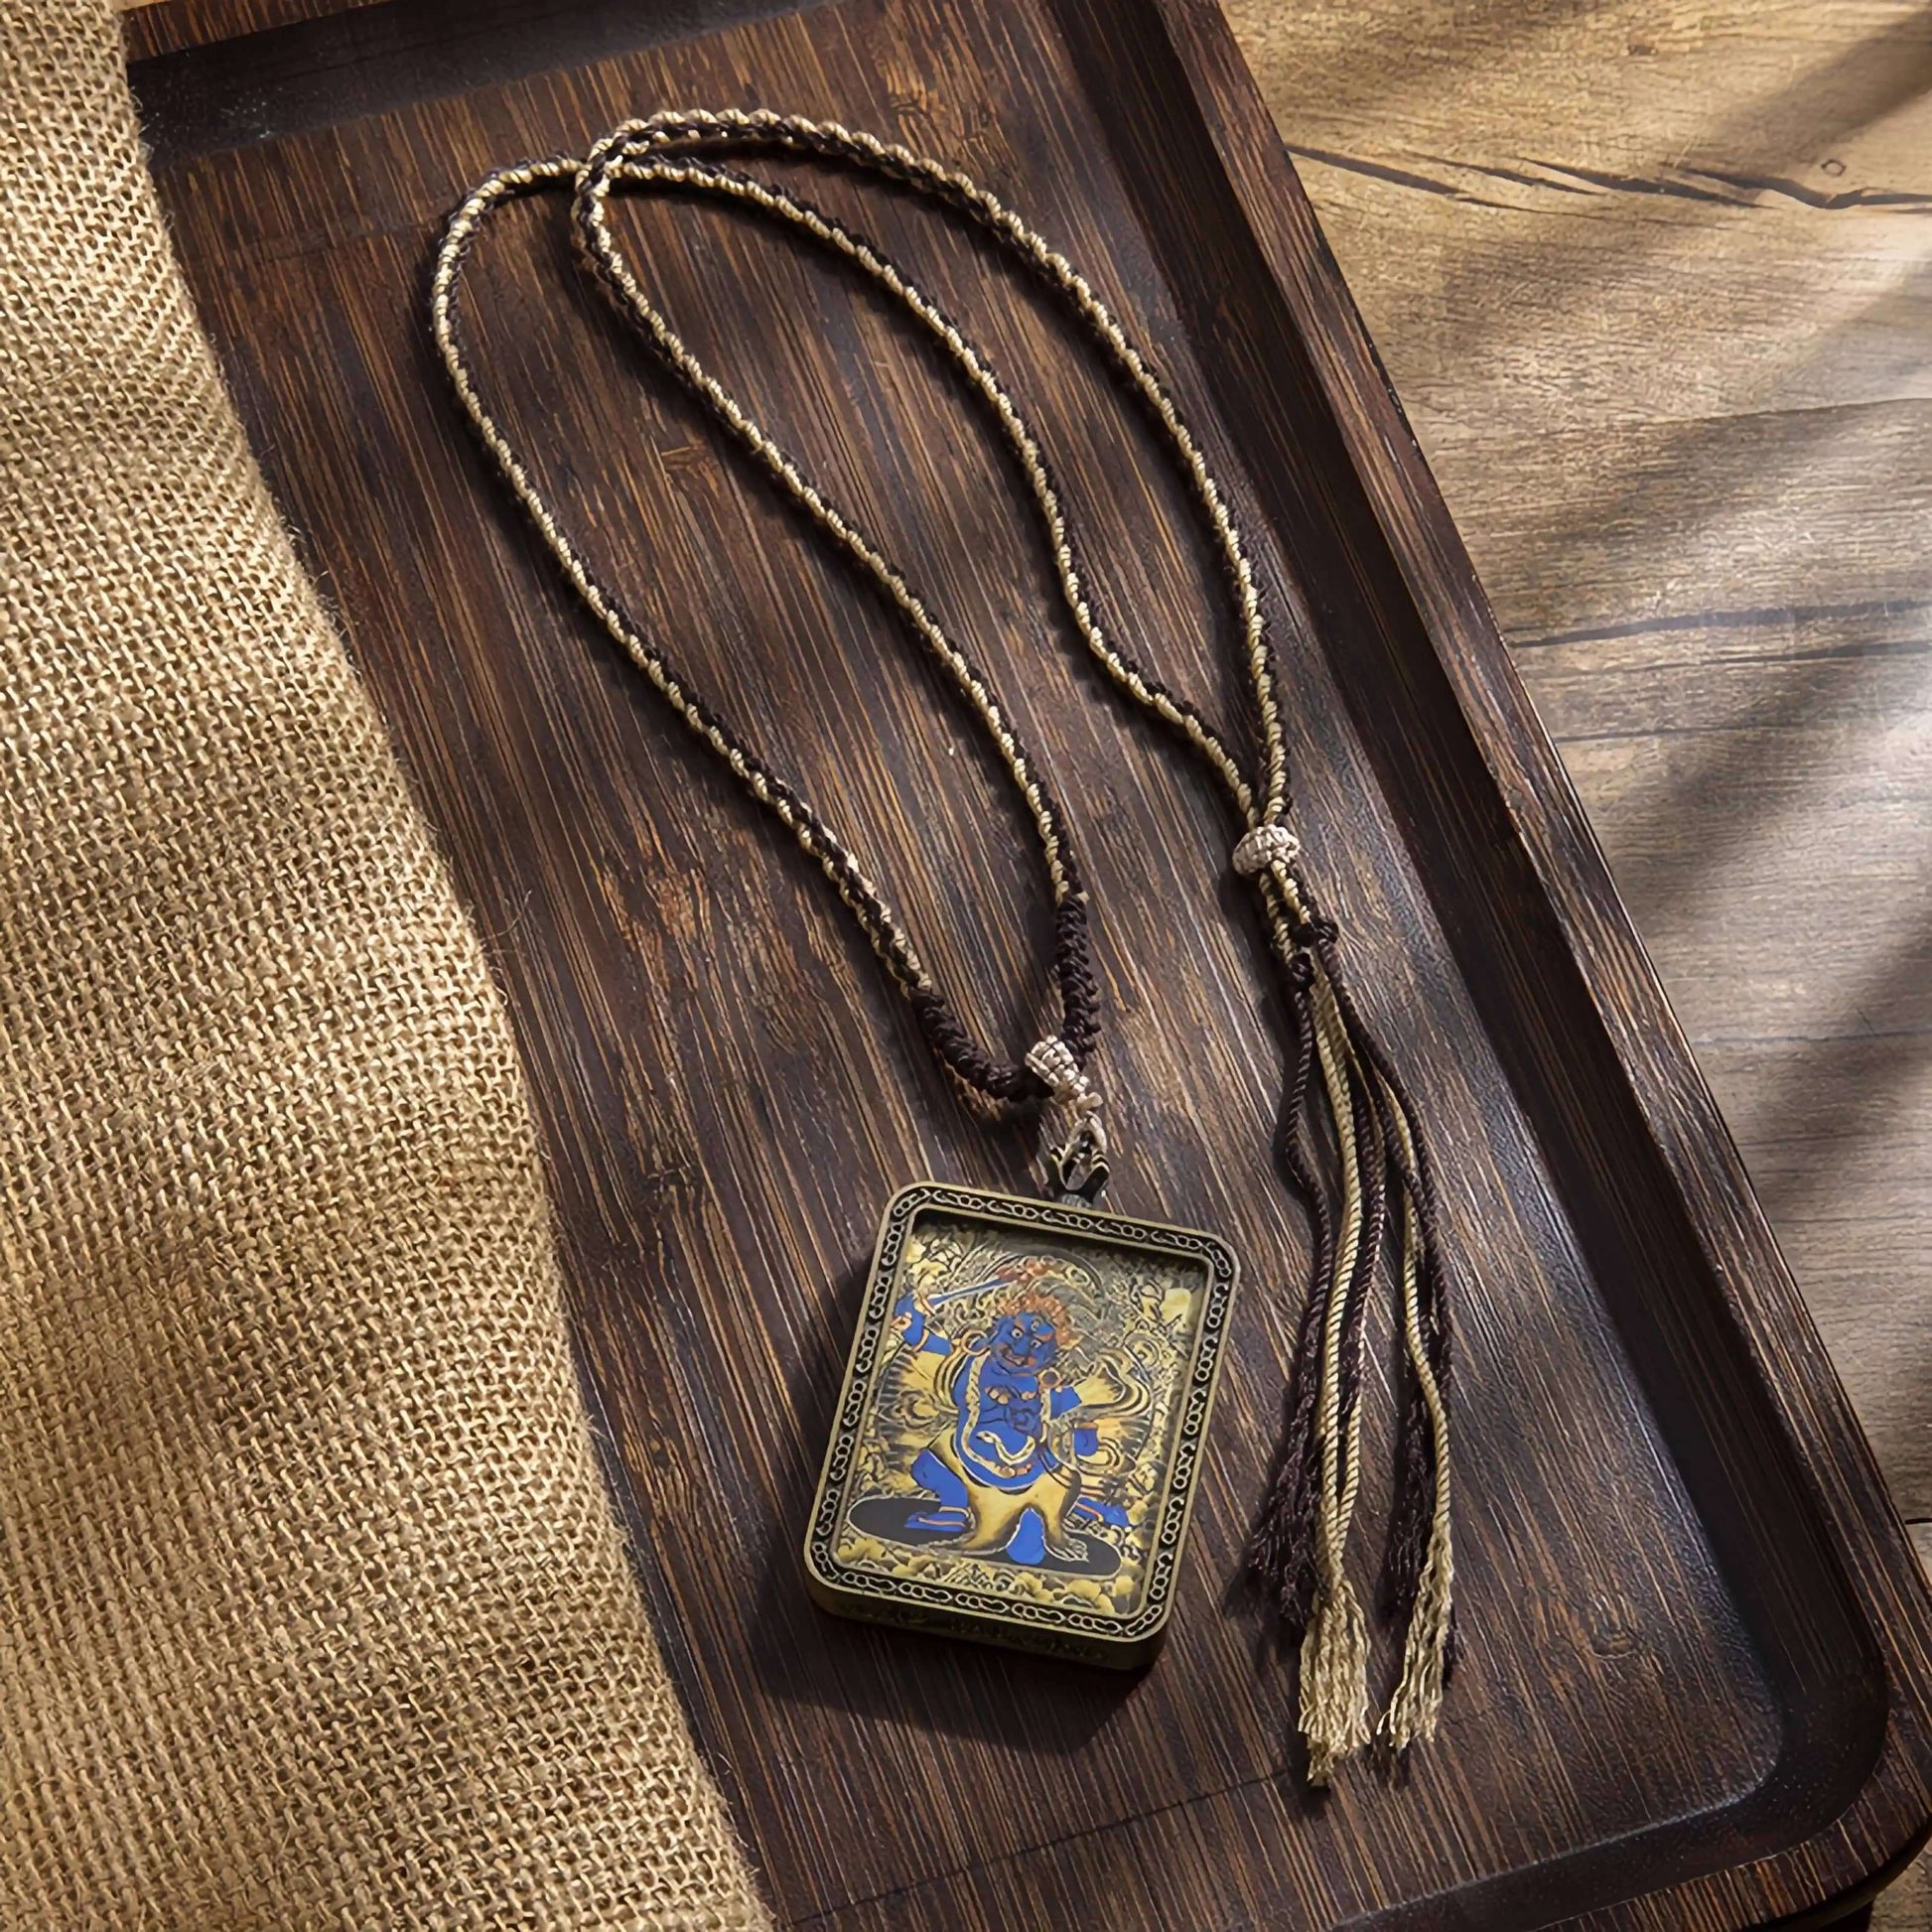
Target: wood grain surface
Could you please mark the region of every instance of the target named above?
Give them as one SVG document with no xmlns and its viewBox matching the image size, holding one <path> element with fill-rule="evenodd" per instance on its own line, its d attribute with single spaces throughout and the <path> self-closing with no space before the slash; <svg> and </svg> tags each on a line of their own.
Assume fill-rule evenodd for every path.
<svg viewBox="0 0 1932 1932">
<path fill-rule="evenodd" d="M 1557 744 L 1907 1518 L 1932 1523 L 1932 13 L 1914 4 L 1675 6 L 1640 0 L 1579 10 L 1525 0 L 1448 8 L 1230 0 L 1229 15 L 1473 557 L 1537 708 Z M 1932 1887 L 1921 1872 L 1880 1911 L 1899 1931 L 1932 1925 Z"/>
<path fill-rule="evenodd" d="M 692 7 L 631 17 L 630 51 L 611 52 L 608 9 L 562 12 L 526 72 L 432 0 L 391 1 L 200 51 L 184 40 L 137 70 L 183 257 L 262 456 L 440 830 L 508 992 L 547 1136 L 587 1379 L 673 1669 L 786 1922 L 850 1928 L 1250 1925 L 1747 1926 L 1844 1892 L 1907 1848 L 1930 1807 L 1924 1587 L 1725 1140 L 1219 18 L 1190 0 L 849 1 L 695 32 Z M 804 1603 L 795 1553 L 874 1215 L 892 1185 L 920 1173 L 1023 1185 L 1028 1136 L 969 1120 L 814 881 L 586 632 L 463 439 L 424 349 L 421 279 L 436 218 L 492 162 L 576 144 L 626 112 L 692 100 L 829 113 L 959 160 L 1048 228 L 1157 351 L 1249 522 L 1295 679 L 1301 813 L 1382 1017 L 1453 1155 L 1445 1203 L 1463 1270 L 1464 1654 L 1443 1740 L 1396 1779 L 1364 1769 L 1319 1801 L 1296 1782 L 1287 1679 L 1226 1593 L 1270 1443 L 1306 1238 L 1266 1162 L 1281 1051 L 1270 995 L 1213 802 L 1071 665 L 1002 475 L 894 318 L 795 249 L 694 207 L 627 209 L 631 238 L 690 340 L 903 559 L 992 669 L 1072 803 L 1093 882 L 1112 1025 L 1104 1063 L 1126 1149 L 1118 1205 L 1225 1229 L 1248 1268 L 1176 1634 L 1157 1669 L 1132 1682 L 827 1621 Z M 481 361 L 609 574 L 870 856 L 946 981 L 1007 1040 L 1037 1033 L 1043 906 L 985 763 L 870 603 L 639 366 L 574 271 L 553 209 L 520 208 L 479 267 Z M 1036 406 L 1121 627 L 1175 675 L 1229 705 L 1202 557 L 1139 437 L 1039 306 L 918 209 L 812 170 L 809 190 L 914 263 Z"/>
<path fill-rule="evenodd" d="M 127 14 L 125 40 L 129 62 L 141 62 L 162 55 L 225 40 L 234 40 L 268 29 L 325 17 L 357 5 L 373 4 L 373 0 L 118 0 Z"/>
</svg>

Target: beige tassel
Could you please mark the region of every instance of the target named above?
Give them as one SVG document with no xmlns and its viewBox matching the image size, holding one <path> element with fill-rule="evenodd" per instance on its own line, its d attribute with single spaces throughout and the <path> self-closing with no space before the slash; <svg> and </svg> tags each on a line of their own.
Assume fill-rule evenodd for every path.
<svg viewBox="0 0 1932 1932">
<path fill-rule="evenodd" d="M 1360 1400 L 1342 1408 L 1349 1292 L 1366 1230 L 1362 1181 L 1363 1138 L 1378 1139 L 1372 1122 L 1359 1122 L 1350 1076 L 1352 1056 L 1342 1019 L 1325 976 L 1317 972 L 1311 990 L 1317 1056 L 1336 1129 L 1341 1164 L 1342 1219 L 1323 1333 L 1318 1423 L 1321 1462 L 1318 1593 L 1302 1648 L 1300 1725 L 1310 1752 L 1309 1781 L 1325 1786 L 1337 1764 L 1368 1742 L 1367 1628 L 1360 1602 L 1345 1574 L 1346 1551 L 1359 1485 Z"/>
<path fill-rule="evenodd" d="M 1335 1766 L 1369 1741 L 1366 1620 L 1356 1593 L 1344 1577 L 1324 1578 L 1323 1588 L 1302 1646 L 1300 1682 L 1300 1726 L 1309 1750 L 1308 1780 L 1311 1785 L 1326 1786 Z"/>
<path fill-rule="evenodd" d="M 1317 1588 L 1302 1650 L 1301 1728 L 1308 1745 L 1310 1782 L 1324 1786 L 1337 1765 L 1369 1741 L 1366 1619 L 1345 1568 L 1360 1479 L 1361 1406 L 1357 1367 L 1349 1362 L 1351 1291 L 1360 1261 L 1371 1269 L 1379 1232 L 1368 1205 L 1366 1181 L 1394 1154 L 1402 1220 L 1402 1324 L 1406 1349 L 1427 1418 L 1433 1501 L 1428 1539 L 1405 1631 L 1402 1673 L 1379 1727 L 1397 1753 L 1435 1735 L 1447 1677 L 1453 1574 L 1447 1403 L 1425 1331 L 1424 1271 L 1428 1238 L 1414 1131 L 1404 1098 L 1357 1045 L 1346 1005 L 1326 971 L 1317 969 L 1310 989 L 1310 1007 L 1322 1082 L 1336 1134 L 1342 1213 L 1322 1333 L 1315 1431 L 1321 1465 L 1316 1525 Z M 1353 1401 L 1343 1401 L 1351 1378 L 1357 1383 Z"/>
<path fill-rule="evenodd" d="M 1440 1513 L 1405 1641 L 1403 1673 L 1382 1721 L 1382 1730 L 1398 1755 L 1416 1741 L 1429 1741 L 1435 1737 L 1445 1689 L 1452 1580 L 1452 1562 L 1446 1510 Z"/>
</svg>

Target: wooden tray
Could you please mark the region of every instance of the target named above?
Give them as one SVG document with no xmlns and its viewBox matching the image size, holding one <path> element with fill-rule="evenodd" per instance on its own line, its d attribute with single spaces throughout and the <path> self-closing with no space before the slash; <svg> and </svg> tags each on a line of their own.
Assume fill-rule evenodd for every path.
<svg viewBox="0 0 1932 1932">
<path fill-rule="evenodd" d="M 1927 1595 L 1869 1457 L 1290 169 L 1217 13 L 1197 0 L 850 0 L 814 7 L 397 1 L 207 42 L 314 8 L 301 0 L 176 0 L 135 67 L 181 250 L 272 482 L 331 595 L 497 961 L 547 1133 L 585 1374 L 675 1676 L 786 1923 L 839 1929 L 1399 1925 L 1738 1927 L 1852 1896 L 1912 1847 L 1932 1806 Z M 678 326 L 902 559 L 987 660 L 1071 799 L 1096 891 L 1123 1210 L 1224 1230 L 1246 1270 L 1188 1571 L 1166 1656 L 1138 1680 L 833 1621 L 806 1602 L 796 1554 L 878 1208 L 908 1175 L 1029 1185 L 1028 1138 L 970 1122 L 816 882 L 589 633 L 477 461 L 424 348 L 424 270 L 438 217 L 483 169 L 670 104 L 766 105 L 841 119 L 961 162 L 1054 236 L 1152 345 L 1233 488 L 1278 611 L 1301 603 L 1313 643 L 1290 646 L 1301 818 L 1380 1018 L 1437 1124 L 1459 1273 L 1462 1661 L 1443 1738 L 1398 1779 L 1352 1767 L 1325 1798 L 1300 1787 L 1287 1674 L 1227 1594 L 1274 1432 L 1306 1237 L 1268 1164 L 1281 1058 L 1276 1017 L 1214 801 L 1097 691 L 1049 624 L 1046 578 L 994 461 L 896 322 L 819 262 L 693 207 L 625 212 Z M 507 217 L 478 272 L 483 367 L 606 569 L 838 821 L 855 826 L 930 955 L 1010 1041 L 1031 1036 L 1043 911 L 997 791 L 870 603 L 638 365 L 573 270 L 555 205 Z M 926 214 L 841 177 L 810 185 L 918 267 L 1037 404 L 1120 621 L 1148 655 L 1208 686 L 1204 566 L 1172 493 L 1038 305 Z"/>
</svg>

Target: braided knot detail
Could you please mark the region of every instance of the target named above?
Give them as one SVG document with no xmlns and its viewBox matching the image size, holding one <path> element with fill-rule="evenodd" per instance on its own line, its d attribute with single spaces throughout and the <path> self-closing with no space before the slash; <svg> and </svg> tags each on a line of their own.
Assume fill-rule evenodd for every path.
<svg viewBox="0 0 1932 1932">
<path fill-rule="evenodd" d="M 1070 1110 L 1072 1121 L 1067 1140 L 1052 1152 L 1048 1162 L 1058 1186 L 1079 1188 L 1078 1175 L 1105 1181 L 1108 1140 L 1102 1120 L 1103 1102 L 1100 1093 L 1086 1075 L 1067 1040 L 1054 1035 L 1035 1043 L 1025 1056 L 1025 1066 L 1049 1087 L 1053 1102 Z"/>
<path fill-rule="evenodd" d="M 1302 848 L 1300 838 L 1286 826 L 1276 822 L 1267 822 L 1250 828 L 1234 846 L 1232 856 L 1233 870 L 1245 877 L 1252 877 L 1279 865 L 1292 864 L 1300 855 Z"/>
<path fill-rule="evenodd" d="M 1025 1065 L 1050 1089 L 1055 1099 L 1076 1104 L 1087 1100 L 1093 1095 L 1093 1089 L 1070 1046 L 1057 1035 L 1037 1041 L 1025 1055 Z"/>
</svg>

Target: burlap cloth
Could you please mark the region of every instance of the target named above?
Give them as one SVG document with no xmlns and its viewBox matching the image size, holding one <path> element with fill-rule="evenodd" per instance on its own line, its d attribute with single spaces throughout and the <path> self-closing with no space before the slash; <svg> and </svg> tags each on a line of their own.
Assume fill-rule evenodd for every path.
<svg viewBox="0 0 1932 1932">
<path fill-rule="evenodd" d="M 377 725 L 265 493 L 176 272 L 144 166 L 106 0 L 0 0 L 0 1924 L 10 1927 L 751 1927 L 764 1922 L 715 1790 L 687 1736 L 602 1494 L 572 1381 L 532 1125 L 505 1022 L 479 949 Z"/>
</svg>

